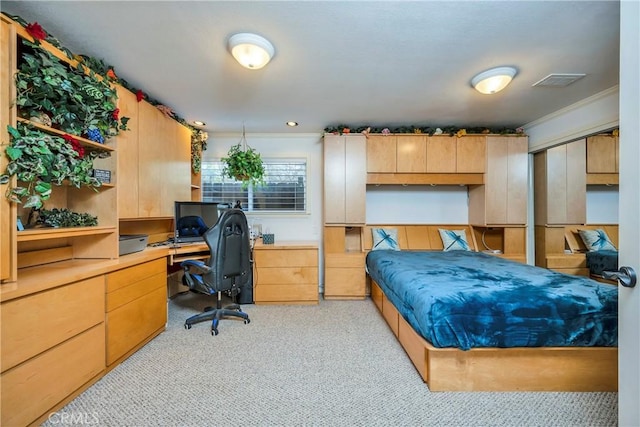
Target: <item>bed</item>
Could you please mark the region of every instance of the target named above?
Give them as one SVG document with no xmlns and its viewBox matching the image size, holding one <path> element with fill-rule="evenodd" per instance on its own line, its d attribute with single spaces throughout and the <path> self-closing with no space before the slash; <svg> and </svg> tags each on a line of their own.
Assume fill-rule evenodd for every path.
<svg viewBox="0 0 640 427">
<path fill-rule="evenodd" d="M 402 251 L 370 251 L 367 256 L 367 268 L 371 282 L 371 297 L 421 375 L 432 391 L 478 390 L 495 391 L 534 390 L 563 391 L 612 391 L 617 389 L 617 287 L 581 277 L 566 275 L 477 252 L 459 251 L 443 252 L 441 248 L 417 251 L 404 247 Z M 528 303 L 521 305 L 520 298 L 523 292 Z"/>
</svg>

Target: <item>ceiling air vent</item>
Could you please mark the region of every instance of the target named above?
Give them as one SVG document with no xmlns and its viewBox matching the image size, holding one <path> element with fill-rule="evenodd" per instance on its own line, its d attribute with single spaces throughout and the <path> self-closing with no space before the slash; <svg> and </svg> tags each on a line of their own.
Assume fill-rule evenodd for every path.
<svg viewBox="0 0 640 427">
<path fill-rule="evenodd" d="M 532 85 L 534 87 L 565 87 L 571 84 L 585 76 L 587 74 L 579 74 L 575 73 L 569 74 L 553 73 L 555 74 L 550 74 Z"/>
</svg>

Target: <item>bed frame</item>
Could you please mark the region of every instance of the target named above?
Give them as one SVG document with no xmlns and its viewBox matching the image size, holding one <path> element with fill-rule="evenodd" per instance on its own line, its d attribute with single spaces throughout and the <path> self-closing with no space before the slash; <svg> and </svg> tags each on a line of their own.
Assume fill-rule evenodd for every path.
<svg viewBox="0 0 640 427">
<path fill-rule="evenodd" d="M 436 348 L 416 333 L 398 312 L 377 284 L 370 277 L 371 298 L 431 391 L 618 391 L 618 348 L 612 347 L 479 348 L 466 351 L 450 348 Z M 398 229 L 400 249 L 442 249 L 438 228 L 465 229 L 468 237 L 472 235 L 470 226 L 465 225 L 369 225 L 363 231 L 363 246 L 366 251 L 371 249 L 371 228 L 385 227 Z M 420 242 L 417 247 L 409 242 Z M 475 243 L 470 240 L 469 245 L 476 247 Z M 425 241 L 425 236 L 431 237 Z"/>
</svg>

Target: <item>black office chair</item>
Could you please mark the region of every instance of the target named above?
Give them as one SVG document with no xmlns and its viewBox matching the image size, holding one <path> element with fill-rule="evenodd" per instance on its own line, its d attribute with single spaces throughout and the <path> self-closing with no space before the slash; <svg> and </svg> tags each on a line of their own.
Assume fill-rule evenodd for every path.
<svg viewBox="0 0 640 427">
<path fill-rule="evenodd" d="M 191 291 L 208 295 L 217 295 L 217 302 L 216 307 L 206 307 L 203 312 L 188 318 L 185 322 L 185 328 L 190 329 L 193 324 L 201 321 L 212 320 L 211 333 L 217 336 L 219 320 L 226 316 L 238 317 L 244 319 L 245 324 L 251 323 L 248 314 L 242 311 L 240 307 L 236 302 L 236 298 L 242 287 L 251 283 L 252 275 L 248 224 L 243 211 L 236 209 L 222 211 L 215 225 L 206 231 L 203 237 L 210 250 L 210 256 L 206 263 L 198 260 L 188 260 L 181 263 L 184 271 L 183 282 Z M 233 304 L 221 307 L 222 291 L 230 294 Z"/>
</svg>

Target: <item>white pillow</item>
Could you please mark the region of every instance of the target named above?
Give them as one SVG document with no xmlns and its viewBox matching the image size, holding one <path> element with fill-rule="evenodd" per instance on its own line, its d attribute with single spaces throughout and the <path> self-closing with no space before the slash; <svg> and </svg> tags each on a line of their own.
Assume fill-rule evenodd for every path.
<svg viewBox="0 0 640 427">
<path fill-rule="evenodd" d="M 397 229 L 393 228 L 371 228 L 373 241 L 372 250 L 392 250 L 399 251 L 400 249 L 398 242 L 397 235 L 398 234 Z"/>
<path fill-rule="evenodd" d="M 585 245 L 589 251 L 611 250 L 615 251 L 617 250 L 609 238 L 605 231 L 601 229 L 589 230 L 583 229 L 579 229 L 578 231 Z"/>
<path fill-rule="evenodd" d="M 468 251 L 472 251 L 467 241 L 465 229 L 459 230 L 454 230 L 438 229 L 441 238 L 443 243 L 443 251 L 461 250 Z"/>
</svg>

